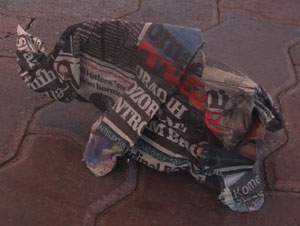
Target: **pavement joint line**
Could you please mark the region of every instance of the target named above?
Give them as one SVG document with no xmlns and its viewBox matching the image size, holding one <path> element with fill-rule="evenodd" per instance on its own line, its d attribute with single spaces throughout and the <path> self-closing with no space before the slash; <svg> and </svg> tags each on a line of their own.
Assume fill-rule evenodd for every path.
<svg viewBox="0 0 300 226">
<path fill-rule="evenodd" d="M 272 192 L 276 192 L 287 193 L 296 194 L 300 194 L 300 190 L 291 190 L 285 189 L 271 188 L 267 188 L 269 189 L 264 189 L 265 191 Z"/>
<path fill-rule="evenodd" d="M 0 38 L 1 39 L 5 39 L 10 37 L 11 36 L 15 35 L 17 33 L 15 32 L 11 33 L 10 33 Z"/>
<path fill-rule="evenodd" d="M 23 138 L 21 143 L 20 141 L 20 149 L 22 149 L 23 144 L 26 139 L 30 137 L 42 137 L 57 138 L 57 136 L 52 134 L 48 134 L 32 133 L 27 133 Z M 21 152 L 19 152 L 18 155 L 16 155 L 12 158 L 4 165 L 2 164 L 0 167 L 0 171 L 12 165 L 17 163 L 20 158 L 21 160 L 22 156 Z M 81 144 L 80 144 L 71 138 L 67 135 L 64 134 L 60 134 L 60 139 L 63 139 L 80 148 L 82 148 Z M 25 151 L 26 153 L 26 150 Z"/>
<path fill-rule="evenodd" d="M 0 58 L 16 58 L 16 56 L 10 56 L 0 55 Z"/>
<path fill-rule="evenodd" d="M 37 18 L 33 17 L 32 19 L 30 16 L 30 22 L 26 25 L 25 30 L 26 30 L 30 29 L 33 23 Z"/>
<path fill-rule="evenodd" d="M 48 135 L 53 137 L 57 137 L 59 138 L 64 137 L 68 137 L 68 140 L 73 142 L 70 143 L 74 143 L 82 149 L 85 147 L 86 143 L 81 137 L 74 133 L 69 130 L 65 129 L 61 129 L 53 127 L 45 127 L 41 129 L 33 129 L 33 133 L 31 130 L 32 130 L 29 126 L 29 132 L 28 130 L 27 135 L 42 135 L 40 136 Z"/>
<path fill-rule="evenodd" d="M 102 221 L 103 217 L 111 211 L 118 208 L 121 205 L 135 198 L 137 193 L 136 193 L 139 188 L 140 184 L 139 186 L 142 176 L 142 175 L 139 170 L 140 168 L 139 163 L 133 160 L 130 160 L 126 163 L 131 164 L 135 164 L 136 170 L 136 184 L 131 194 L 125 197 L 118 202 L 117 202 L 113 205 L 112 206 L 107 208 L 102 212 L 101 212 L 96 215 L 95 222 L 93 226 L 105 226 Z"/>
<path fill-rule="evenodd" d="M 36 19 L 37 18 L 26 17 L 28 16 L 23 16 L 21 17 L 28 18 L 31 20 L 26 25 L 24 29 L 26 32 L 29 28 L 30 30 L 30 28 L 32 24 Z M 2 37 L 0 37 L 0 40 L 3 39 L 9 38 L 10 37 L 18 33 L 16 32 L 12 32 L 14 33 L 10 33 Z M 5 17 L 9 17 L 11 16 L 5 15 Z M 0 57 L 3 57 L 1 54 Z M 6 57 L 5 55 L 4 57 Z M 15 58 L 14 56 L 13 58 Z"/>
<path fill-rule="evenodd" d="M 221 10 L 226 13 L 233 13 L 246 14 L 255 17 L 260 21 L 272 24 L 287 25 L 293 25 L 298 26 L 300 25 L 300 21 L 296 21 L 284 20 L 276 19 L 260 14 L 253 10 L 236 8 L 227 8 L 222 5 L 221 6 Z"/>
<path fill-rule="evenodd" d="M 272 191 L 275 189 L 271 187 L 270 182 L 268 179 L 267 168 L 266 161 L 267 163 L 267 161 L 273 154 L 278 153 L 288 144 L 290 139 L 289 136 L 289 135 L 286 128 L 284 128 L 285 134 L 286 134 L 286 138 L 284 142 L 281 144 L 280 144 L 278 148 L 269 154 L 264 158 L 262 162 L 263 166 L 264 179 L 265 185 L 266 188 Z"/>
<path fill-rule="evenodd" d="M 295 82 L 291 83 L 289 86 L 284 89 L 279 93 L 278 92 L 277 98 L 279 107 L 282 107 L 283 103 L 283 101 L 282 99 L 288 94 L 294 90 L 299 84 L 299 78 L 296 71 L 295 66 L 293 63 L 293 61 L 292 57 L 290 53 L 290 49 L 299 44 L 300 43 L 300 39 L 299 38 L 295 41 L 294 39 L 293 42 L 295 42 L 287 46 L 286 50 L 288 57 L 289 63 L 292 67 L 293 79 L 294 77 Z M 284 109 L 282 109 L 282 111 L 287 111 Z"/>
<path fill-rule="evenodd" d="M 139 11 L 141 7 L 141 1 L 143 0 L 139 0 L 139 3 L 137 9 L 134 10 L 130 12 L 124 14 L 120 16 L 118 16 L 114 19 L 120 19 L 124 17 L 128 16 L 135 13 Z"/>
<path fill-rule="evenodd" d="M 299 195 L 300 192 L 290 191 L 275 189 L 273 190 L 264 190 L 265 194 L 273 194 L 271 193 L 279 194 L 281 193 L 288 194 L 286 193 L 294 195 Z"/>
<path fill-rule="evenodd" d="M 35 137 L 43 137 L 58 138 L 58 136 L 54 134 L 48 133 L 28 133 L 27 135 L 26 133 L 25 139 L 30 136 Z M 72 144 L 74 144 L 80 148 L 82 148 L 82 145 L 69 136 L 65 134 L 59 134 L 59 138 L 66 140 Z"/>
<path fill-rule="evenodd" d="M 127 202 L 130 202 L 136 198 L 137 198 L 136 193 L 132 193 L 132 194 L 126 197 L 119 202 L 112 206 L 104 210 L 102 213 L 98 214 L 95 220 L 95 222 L 93 226 L 107 226 L 104 219 L 104 223 L 103 220 L 103 219 L 113 211 L 117 210 L 119 208 L 123 206 L 121 205 L 126 205 Z M 133 191 L 136 192 L 136 189 Z"/>
<path fill-rule="evenodd" d="M 44 108 L 45 106 L 50 105 L 54 101 L 43 104 L 35 109 L 34 109 L 32 114 L 28 121 L 26 126 L 19 143 L 17 145 L 16 151 L 13 156 L 0 164 L 0 169 L 1 169 L 8 165 L 17 161 L 19 156 L 21 152 L 21 148 L 22 144 L 23 144 L 28 132 L 29 127 L 34 118 L 35 114 L 40 110 Z"/>
<path fill-rule="evenodd" d="M 130 162 L 127 167 L 126 172 L 127 175 L 125 181 L 118 187 L 100 199 L 98 199 L 91 204 L 87 209 L 84 215 L 82 223 L 83 223 L 83 226 L 95 226 L 97 222 L 96 222 L 99 215 L 110 208 L 116 205 L 121 201 L 128 197 L 134 192 L 137 185 L 137 163 L 135 162 Z"/>
<path fill-rule="evenodd" d="M 133 160 L 129 160 L 129 163 L 134 162 L 136 165 L 137 171 L 136 180 L 136 184 L 134 189 L 132 193 L 128 196 L 121 200 L 123 203 L 130 200 L 135 198 L 136 193 L 140 186 L 140 184 L 143 179 L 143 177 L 139 170 L 142 165 L 143 168 L 143 165 Z M 119 203 L 117 203 L 112 206 L 106 209 L 102 212 L 98 214 L 97 215 L 95 221 L 99 226 L 104 226 L 101 221 L 101 217 L 106 216 L 104 215 L 108 213 L 107 212 L 114 210 L 113 209 L 118 207 Z"/>
<path fill-rule="evenodd" d="M 286 96 L 296 88 L 298 87 L 300 81 L 295 68 L 292 57 L 289 50 L 300 43 L 300 39 L 295 40 L 294 39 L 290 45 L 288 45 L 285 49 L 289 58 L 289 63 L 292 64 L 294 77 L 295 81 L 286 88 L 280 92 L 277 96 L 278 105 L 285 114 L 286 110 L 282 107 L 284 97 Z M 268 179 L 268 176 L 266 170 L 266 161 L 274 155 L 282 151 L 286 145 L 287 146 L 288 146 L 290 139 L 290 134 L 288 130 L 288 128 L 284 128 L 284 130 L 286 134 L 286 139 L 276 150 L 272 152 L 264 158 L 263 162 L 263 166 L 264 172 L 266 179 L 265 181 L 268 188 L 271 189 L 270 183 Z"/>
<path fill-rule="evenodd" d="M 222 0 L 216 0 L 217 2 L 217 9 L 216 7 L 217 11 L 218 19 L 217 18 L 218 22 L 218 25 L 222 24 L 221 23 L 221 15 L 220 4 Z"/>
<path fill-rule="evenodd" d="M 201 29 L 201 30 L 203 33 L 208 32 L 223 24 L 224 24 L 221 20 L 221 11 L 219 9 L 219 2 L 222 0 L 217 0 L 215 1 L 216 3 L 217 19 L 217 23 L 210 26 L 204 29 Z"/>
</svg>

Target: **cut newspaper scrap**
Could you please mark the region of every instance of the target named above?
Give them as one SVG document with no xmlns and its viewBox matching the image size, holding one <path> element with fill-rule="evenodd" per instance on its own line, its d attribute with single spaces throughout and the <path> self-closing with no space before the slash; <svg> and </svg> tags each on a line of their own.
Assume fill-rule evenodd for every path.
<svg viewBox="0 0 300 226">
<path fill-rule="evenodd" d="M 97 176 L 104 176 L 114 168 L 118 157 L 133 159 L 159 171 L 168 172 L 182 170 L 187 171 L 199 181 L 207 184 L 220 191 L 219 200 L 233 210 L 240 211 L 253 211 L 261 208 L 264 198 L 260 177 L 256 165 L 257 159 L 256 140 L 263 139 L 265 130 L 275 131 L 285 126 L 285 121 L 267 92 L 248 77 L 219 69 L 207 63 L 202 49 L 204 41 L 200 30 L 196 29 L 165 24 L 141 23 L 118 20 L 108 20 L 96 21 L 92 20 L 70 26 L 63 34 L 49 55 L 44 50 L 41 40 L 18 27 L 17 54 L 18 72 L 28 87 L 35 91 L 62 102 L 69 102 L 75 99 L 95 104 L 103 113 L 92 127 L 90 136 L 84 155 L 84 160 L 88 168 Z"/>
</svg>

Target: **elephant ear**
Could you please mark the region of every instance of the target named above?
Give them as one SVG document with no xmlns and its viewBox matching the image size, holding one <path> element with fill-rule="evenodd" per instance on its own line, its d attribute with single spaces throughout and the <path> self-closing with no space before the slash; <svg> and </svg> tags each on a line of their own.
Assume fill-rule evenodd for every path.
<svg viewBox="0 0 300 226">
<path fill-rule="evenodd" d="M 34 36 L 27 32 L 19 25 L 17 27 L 17 33 L 18 37 L 16 45 L 17 45 L 17 49 L 20 51 L 30 51 L 38 53 L 39 52 L 45 53 L 45 49 L 42 42 L 38 37 Z"/>
</svg>

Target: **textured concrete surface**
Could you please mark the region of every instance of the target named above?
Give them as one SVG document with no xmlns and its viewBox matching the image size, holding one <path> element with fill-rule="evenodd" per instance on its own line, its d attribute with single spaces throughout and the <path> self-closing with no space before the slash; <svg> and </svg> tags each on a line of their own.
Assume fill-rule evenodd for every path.
<svg viewBox="0 0 300 226">
<path fill-rule="evenodd" d="M 1 121 L 0 134 L 0 225 L 16 226 L 65 225 L 107 225 L 111 226 L 124 225 L 190 225 L 240 225 L 293 226 L 300 225 L 299 211 L 300 195 L 300 157 L 298 149 L 300 145 L 300 124 L 298 119 L 300 88 L 299 82 L 300 72 L 300 24 L 299 17 L 300 5 L 298 0 L 252 0 L 248 1 L 234 0 L 203 0 L 181 1 L 164 0 L 160 1 L 140 0 L 87 1 L 61 0 L 43 2 L 32 0 L 2 0 L 0 4 L 0 117 Z M 68 104 L 53 102 L 30 91 L 17 75 L 15 53 L 16 25 L 21 24 L 26 30 L 39 37 L 45 42 L 47 51 L 51 49 L 61 34 L 68 26 L 83 20 L 93 18 L 121 18 L 132 20 L 168 23 L 199 28 L 203 30 L 206 41 L 205 51 L 208 56 L 213 56 L 225 64 L 246 74 L 269 91 L 282 110 L 288 122 L 287 128 L 275 133 L 267 133 L 265 141 L 260 144 L 263 155 L 263 170 L 266 181 L 266 201 L 261 211 L 253 213 L 237 213 L 229 210 L 217 202 L 217 192 L 200 185 L 190 176 L 183 173 L 163 174 L 141 166 L 137 169 L 134 163 L 119 162 L 118 167 L 110 174 L 103 178 L 96 178 L 90 173 L 81 160 L 85 144 L 88 138 L 90 126 L 100 113 L 94 106 L 83 103 L 75 102 Z"/>
</svg>

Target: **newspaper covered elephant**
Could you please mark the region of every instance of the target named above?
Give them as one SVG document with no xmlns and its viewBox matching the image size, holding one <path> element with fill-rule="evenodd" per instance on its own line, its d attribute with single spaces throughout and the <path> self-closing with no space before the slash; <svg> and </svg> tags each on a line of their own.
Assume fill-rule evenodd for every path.
<svg viewBox="0 0 300 226">
<path fill-rule="evenodd" d="M 202 50 L 204 41 L 200 30 L 196 29 L 165 24 L 141 23 L 118 20 L 108 20 L 96 21 L 92 20 L 70 26 L 62 35 L 52 51 L 48 55 L 44 50 L 41 40 L 18 27 L 17 54 L 18 72 L 28 87 L 35 91 L 62 102 L 69 102 L 75 99 L 94 103 L 103 113 L 92 127 L 89 141 L 84 154 L 84 160 L 88 168 L 97 176 L 104 176 L 112 170 L 119 157 L 133 159 L 154 169 L 166 172 L 182 170 L 187 171 L 199 181 L 210 185 L 220 191 L 219 200 L 233 210 L 242 211 L 256 211 L 262 206 L 264 198 L 262 185 L 256 165 L 258 153 L 255 142 L 264 137 L 265 130 L 275 131 L 284 127 L 285 122 L 282 116 L 265 90 L 247 77 L 219 69 L 208 63 Z"/>
</svg>

